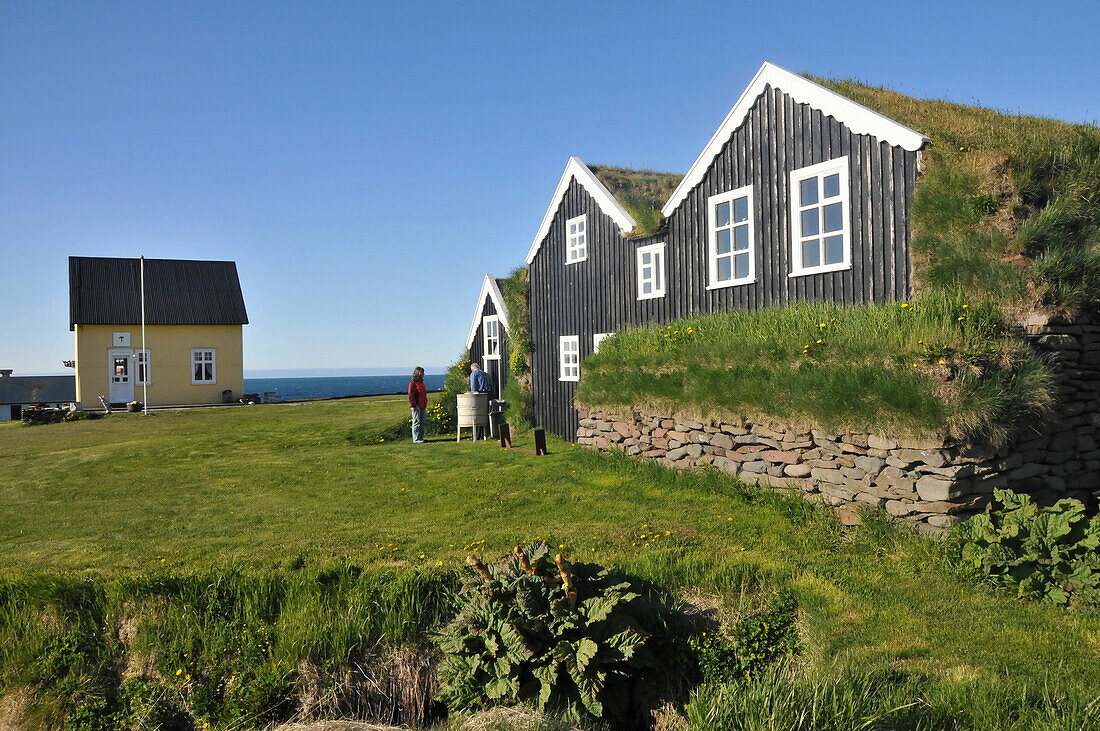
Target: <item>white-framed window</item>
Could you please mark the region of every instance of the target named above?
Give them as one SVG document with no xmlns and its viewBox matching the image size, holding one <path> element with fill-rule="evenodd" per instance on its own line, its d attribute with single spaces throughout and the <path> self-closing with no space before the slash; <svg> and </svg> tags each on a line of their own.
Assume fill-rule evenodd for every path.
<svg viewBox="0 0 1100 731">
<path fill-rule="evenodd" d="M 566 256 L 566 264 L 578 263 L 587 259 L 587 216 L 585 214 L 566 220 L 566 227 L 567 248 Z"/>
<path fill-rule="evenodd" d="M 708 289 L 719 288 L 752 283 L 756 280 L 755 226 L 752 185 L 708 197 L 708 261 L 709 278 Z"/>
<path fill-rule="evenodd" d="M 192 384 L 209 384 L 216 383 L 216 353 L 214 349 L 191 349 L 192 377 Z"/>
<path fill-rule="evenodd" d="M 638 300 L 662 297 L 666 294 L 665 271 L 665 244 L 664 242 L 637 248 L 637 269 L 638 291 L 637 296 Z"/>
<path fill-rule="evenodd" d="M 487 360 L 500 358 L 499 318 L 495 315 L 491 315 L 483 318 L 483 358 Z"/>
<path fill-rule="evenodd" d="M 150 385 L 151 365 L 150 351 L 147 349 L 137 349 L 135 352 L 136 385 Z"/>
<path fill-rule="evenodd" d="M 602 342 L 614 333 L 598 333 L 593 335 L 593 352 L 598 353 Z"/>
<path fill-rule="evenodd" d="M 790 211 L 792 231 L 792 270 L 789 277 L 847 269 L 851 267 L 851 240 L 849 228 L 849 158 L 846 156 L 792 171 L 790 175 Z"/>
<path fill-rule="evenodd" d="M 559 381 L 579 381 L 579 362 L 580 358 L 579 347 L 579 336 L 573 335 L 569 336 L 560 336 L 559 341 L 559 362 L 560 366 Z"/>
</svg>

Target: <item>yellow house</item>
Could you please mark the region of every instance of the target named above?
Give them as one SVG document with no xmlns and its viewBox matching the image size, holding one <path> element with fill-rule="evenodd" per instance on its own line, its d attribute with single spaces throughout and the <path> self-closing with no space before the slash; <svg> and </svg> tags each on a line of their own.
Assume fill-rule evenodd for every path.
<svg viewBox="0 0 1100 731">
<path fill-rule="evenodd" d="M 70 302 L 70 328 L 75 334 L 76 400 L 86 407 L 98 407 L 101 397 L 115 405 L 146 399 L 151 406 L 212 404 L 234 402 L 243 394 L 243 361 L 242 326 L 248 322 L 235 262 L 144 259 L 145 334 L 142 343 L 142 268 L 141 259 L 86 257 L 69 257 Z"/>
</svg>

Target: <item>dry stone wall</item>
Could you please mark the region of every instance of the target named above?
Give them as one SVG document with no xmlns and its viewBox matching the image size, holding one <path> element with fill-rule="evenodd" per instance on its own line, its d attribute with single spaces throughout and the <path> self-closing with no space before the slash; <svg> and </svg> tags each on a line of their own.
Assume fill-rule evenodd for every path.
<svg viewBox="0 0 1100 731">
<path fill-rule="evenodd" d="M 794 428 L 775 423 L 738 421 L 705 423 L 672 415 L 647 412 L 581 411 L 577 442 L 602 450 L 616 450 L 680 469 L 711 467 L 740 477 L 744 481 L 780 488 L 791 488 L 835 506 L 842 521 L 858 522 L 857 504 L 880 508 L 929 532 L 937 532 L 989 506 L 994 488 L 1007 487 L 1047 502 L 1067 496 L 1093 503 L 1100 484 L 1100 320 L 1094 316 L 1072 321 L 1056 318 L 1036 318 L 1024 324 L 1031 342 L 1048 357 L 1059 381 L 1061 399 L 1057 421 L 1000 449 L 979 445 L 965 445 L 871 433 L 840 433 Z"/>
</svg>

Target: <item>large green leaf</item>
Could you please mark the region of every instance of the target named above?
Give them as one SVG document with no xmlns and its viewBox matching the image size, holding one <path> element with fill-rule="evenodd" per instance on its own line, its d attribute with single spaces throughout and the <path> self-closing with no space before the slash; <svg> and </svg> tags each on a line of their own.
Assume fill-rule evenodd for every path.
<svg viewBox="0 0 1100 731">
<path fill-rule="evenodd" d="M 586 670 L 590 662 L 597 654 L 599 647 L 594 641 L 588 638 L 582 638 L 576 646 L 576 664 L 579 670 L 583 672 Z"/>
</svg>

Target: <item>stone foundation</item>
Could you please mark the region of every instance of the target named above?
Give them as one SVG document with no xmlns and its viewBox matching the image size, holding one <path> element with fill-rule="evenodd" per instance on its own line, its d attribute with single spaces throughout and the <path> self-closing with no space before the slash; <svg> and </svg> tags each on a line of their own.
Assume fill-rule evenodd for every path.
<svg viewBox="0 0 1100 731">
<path fill-rule="evenodd" d="M 1024 324 L 1031 343 L 1049 357 L 1060 384 L 1059 420 L 1040 434 L 1025 437 L 998 449 L 869 433 L 839 433 L 799 430 L 775 423 L 725 422 L 704 423 L 671 415 L 640 412 L 581 411 L 577 442 L 601 450 L 616 450 L 657 461 L 676 469 L 712 467 L 751 483 L 791 488 L 835 506 L 843 522 L 858 522 L 853 505 L 877 507 L 933 533 L 986 508 L 996 487 L 1005 487 L 1032 495 L 1042 503 L 1073 496 L 1095 507 L 1094 492 L 1100 488 L 1100 326 L 1094 316 L 1071 322 L 1055 318 L 1035 319 Z"/>
</svg>

